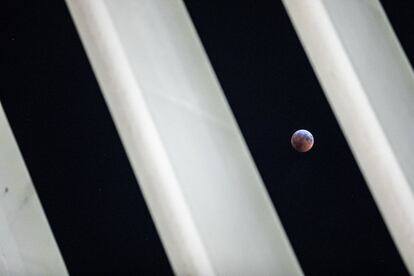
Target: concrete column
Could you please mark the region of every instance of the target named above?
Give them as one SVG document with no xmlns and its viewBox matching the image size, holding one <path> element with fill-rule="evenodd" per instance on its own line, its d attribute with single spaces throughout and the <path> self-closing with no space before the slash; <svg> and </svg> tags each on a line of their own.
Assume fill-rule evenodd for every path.
<svg viewBox="0 0 414 276">
<path fill-rule="evenodd" d="M 11 276 L 44 275 L 68 275 L 66 268 L 33 185 L 30 177 L 8 123 L 2 107 L 0 106 L 0 275 Z"/>
<path fill-rule="evenodd" d="M 302 275 L 301 270 L 229 107 L 183 3 L 178 0 L 66 0 L 114 120 L 172 266 L 177 275 Z"/>
<path fill-rule="evenodd" d="M 414 274 L 414 102 L 414 75 L 411 67 L 379 1 L 371 0 L 284 0 L 284 3 L 321 84 L 348 141 L 384 219 L 409 271 Z"/>
</svg>

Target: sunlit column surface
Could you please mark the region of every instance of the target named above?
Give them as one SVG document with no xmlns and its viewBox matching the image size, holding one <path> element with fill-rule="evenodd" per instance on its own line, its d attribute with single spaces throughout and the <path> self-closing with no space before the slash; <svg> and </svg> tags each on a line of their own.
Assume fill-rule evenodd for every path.
<svg viewBox="0 0 414 276">
<path fill-rule="evenodd" d="M 302 274 L 296 259 L 235 121 L 184 6 L 179 0 L 67 0 L 68 5 L 136 175 L 168 256 L 177 275 L 298 275 Z"/>
<path fill-rule="evenodd" d="M 67 275 L 66 268 L 55 241 L 27 170 L 2 108 L 0 104 L 0 275 L 10 276 L 43 275 L 48 276 Z"/>
<path fill-rule="evenodd" d="M 378 0 L 284 0 L 285 5 L 307 53 L 341 126 L 395 242 L 410 272 L 414 275 L 414 199 L 413 195 L 414 183 L 414 77 L 412 69 L 396 37 Z"/>
</svg>

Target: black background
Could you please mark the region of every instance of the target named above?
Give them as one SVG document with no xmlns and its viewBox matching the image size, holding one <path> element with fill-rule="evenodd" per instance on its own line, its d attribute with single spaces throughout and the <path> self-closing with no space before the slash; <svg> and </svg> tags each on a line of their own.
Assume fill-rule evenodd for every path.
<svg viewBox="0 0 414 276">
<path fill-rule="evenodd" d="M 407 275 L 405 269 L 345 140 L 280 1 L 230 1 L 187 0 L 185 2 L 259 169 L 304 271 L 308 275 Z M 91 273 L 133 275 L 168 275 L 172 272 L 128 161 L 65 4 L 60 1 L 10 1 L 2 10 L 2 24 L 5 82 L 0 97 L 69 271 L 73 275 L 86 275 Z M 413 20 L 414 5 L 407 1 L 382 1 L 409 58 L 414 58 Z M 307 128 L 314 134 L 316 142 L 313 150 L 305 155 L 293 151 L 289 143 L 291 133 L 298 128 Z"/>
</svg>

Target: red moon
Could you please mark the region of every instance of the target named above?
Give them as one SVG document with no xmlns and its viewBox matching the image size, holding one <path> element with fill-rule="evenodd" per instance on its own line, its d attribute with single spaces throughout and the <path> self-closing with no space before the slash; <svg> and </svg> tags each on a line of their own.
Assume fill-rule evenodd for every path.
<svg viewBox="0 0 414 276">
<path fill-rule="evenodd" d="M 300 152 L 306 152 L 310 150 L 313 147 L 314 141 L 313 135 L 308 131 L 303 129 L 299 129 L 301 130 L 298 130 L 292 135 L 291 140 L 292 147 L 297 151 Z"/>
</svg>

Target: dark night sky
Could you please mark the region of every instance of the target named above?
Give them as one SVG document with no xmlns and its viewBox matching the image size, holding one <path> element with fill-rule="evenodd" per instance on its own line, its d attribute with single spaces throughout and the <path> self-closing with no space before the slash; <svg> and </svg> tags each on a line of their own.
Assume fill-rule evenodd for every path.
<svg viewBox="0 0 414 276">
<path fill-rule="evenodd" d="M 186 4 L 227 97 L 304 271 L 308 275 L 407 275 L 405 269 L 340 129 L 335 119 L 280 1 L 234 1 L 185 0 Z M 171 269 L 108 111 L 65 5 L 60 1 L 11 1 L 2 10 L 3 53 L 5 53 L 6 84 L 1 91 L 0 97 L 69 271 L 73 275 L 86 275 L 92 272 L 102 275 L 114 275 L 120 272 L 125 275 L 171 275 Z M 414 59 L 414 5 L 407 1 L 389 1 L 383 3 L 409 57 Z M 298 128 L 307 128 L 315 135 L 315 147 L 307 154 L 297 154 L 290 146 L 290 135 Z"/>
</svg>

